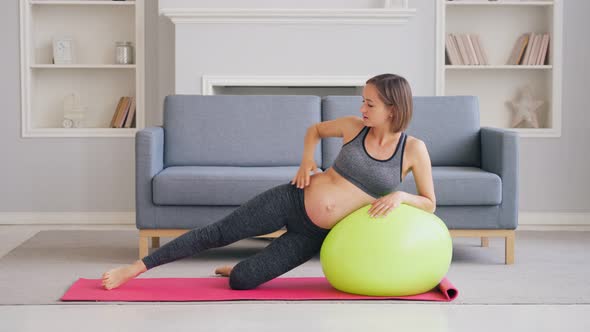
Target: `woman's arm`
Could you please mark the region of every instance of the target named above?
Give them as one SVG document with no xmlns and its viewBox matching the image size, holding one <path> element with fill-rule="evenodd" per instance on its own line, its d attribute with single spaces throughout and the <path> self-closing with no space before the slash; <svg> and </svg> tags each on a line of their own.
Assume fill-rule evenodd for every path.
<svg viewBox="0 0 590 332">
<path fill-rule="evenodd" d="M 362 120 L 360 118 L 353 116 L 346 116 L 332 120 L 320 122 L 308 127 L 304 139 L 304 146 L 302 160 L 300 168 L 294 178 L 292 179 L 291 184 L 297 185 L 298 188 L 302 189 L 310 184 L 311 171 L 321 171 L 314 161 L 314 156 L 315 148 L 322 138 L 331 137 L 344 137 L 344 133 L 349 133 L 355 130 L 355 126 L 362 124 Z"/>
<path fill-rule="evenodd" d="M 436 201 L 432 177 L 431 162 L 426 146 L 421 140 L 413 139 L 411 144 L 408 140 L 406 151 L 408 157 L 404 160 L 410 164 L 409 167 L 413 173 L 416 184 L 418 196 L 402 191 L 395 191 L 374 201 L 368 211 L 369 215 L 373 217 L 378 216 L 386 215 L 400 204 L 404 203 L 423 210 L 432 213 L 436 210 Z"/>
<path fill-rule="evenodd" d="M 337 119 L 326 121 L 316 123 L 307 129 L 304 141 L 304 148 L 302 160 L 313 160 L 315 148 L 322 138 L 333 137 L 344 137 L 345 132 L 349 132 L 354 131 L 355 125 L 362 124 L 362 120 L 360 118 L 353 116 L 345 116 Z"/>
<path fill-rule="evenodd" d="M 432 213 L 436 210 L 436 201 L 432 176 L 432 171 L 431 162 L 427 148 L 423 141 L 416 139 L 411 150 L 411 170 L 414 176 L 414 178 L 418 195 L 414 195 L 403 191 L 398 192 L 402 203 L 405 203 Z"/>
<path fill-rule="evenodd" d="M 314 160 L 314 154 L 316 145 L 320 142 L 321 137 L 317 129 L 317 125 L 314 125 L 308 128 L 305 135 L 304 140 L 304 146 L 302 159 L 303 161 L 308 160 Z"/>
</svg>

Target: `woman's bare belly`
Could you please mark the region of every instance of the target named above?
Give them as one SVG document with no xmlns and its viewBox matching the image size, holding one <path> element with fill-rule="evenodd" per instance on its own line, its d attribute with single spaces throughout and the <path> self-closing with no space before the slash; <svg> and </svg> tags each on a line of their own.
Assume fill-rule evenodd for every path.
<svg viewBox="0 0 590 332">
<path fill-rule="evenodd" d="M 310 177 L 310 184 L 304 188 L 304 202 L 306 212 L 311 220 L 318 226 L 326 229 L 330 229 L 342 219 L 349 214 L 362 207 L 374 201 L 374 198 L 357 187 L 344 178 L 330 167 L 325 172 L 315 174 Z"/>
</svg>

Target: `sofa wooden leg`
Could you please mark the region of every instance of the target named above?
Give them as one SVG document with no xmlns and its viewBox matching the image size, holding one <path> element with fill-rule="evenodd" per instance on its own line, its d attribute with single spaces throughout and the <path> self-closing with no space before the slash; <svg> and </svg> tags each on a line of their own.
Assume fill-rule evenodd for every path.
<svg viewBox="0 0 590 332">
<path fill-rule="evenodd" d="M 148 255 L 148 236 L 142 235 L 140 233 L 139 244 L 139 259 L 141 259 Z"/>
<path fill-rule="evenodd" d="M 501 237 L 505 238 L 505 265 L 514 264 L 515 258 L 515 230 L 509 230 L 501 229 L 497 230 L 481 229 L 450 229 L 449 231 L 452 237 L 473 237 L 480 238 L 482 246 L 489 246 L 489 237 Z"/>
<path fill-rule="evenodd" d="M 160 237 L 151 237 L 152 243 L 152 248 L 159 248 L 160 246 Z"/>
<path fill-rule="evenodd" d="M 489 247 L 489 238 L 487 237 L 481 237 L 481 247 Z"/>
<path fill-rule="evenodd" d="M 512 231 L 505 236 L 505 264 L 513 264 L 514 262 L 514 251 L 515 237 L 515 233 L 516 232 Z"/>
</svg>

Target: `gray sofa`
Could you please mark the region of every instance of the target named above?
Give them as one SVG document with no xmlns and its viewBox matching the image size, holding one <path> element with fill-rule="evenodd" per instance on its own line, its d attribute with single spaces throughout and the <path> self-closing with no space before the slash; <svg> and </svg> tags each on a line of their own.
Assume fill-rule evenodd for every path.
<svg viewBox="0 0 590 332">
<path fill-rule="evenodd" d="M 139 257 L 144 257 L 148 252 L 148 239 L 152 240 L 152 247 L 159 247 L 159 237 L 177 237 L 188 230 L 215 222 L 255 195 L 267 189 L 290 181 L 298 169 L 301 159 L 304 137 L 307 128 L 315 123 L 344 116 L 360 114 L 361 96 L 300 96 L 174 95 L 166 97 L 164 104 L 164 123 L 162 127 L 145 128 L 136 134 L 136 226 L 140 230 Z M 424 141 L 430 153 L 437 204 L 436 214 L 446 223 L 453 237 L 480 237 L 482 246 L 488 246 L 488 237 L 505 237 L 505 262 L 510 265 L 514 260 L 514 232 L 518 223 L 518 137 L 516 133 L 498 128 L 480 127 L 478 99 L 472 96 L 415 96 L 414 101 L 414 115 L 407 133 Z M 316 146 L 315 161 L 324 170 L 330 167 L 342 145 L 342 138 L 326 138 Z M 397 189 L 416 194 L 415 182 L 411 172 Z"/>
</svg>

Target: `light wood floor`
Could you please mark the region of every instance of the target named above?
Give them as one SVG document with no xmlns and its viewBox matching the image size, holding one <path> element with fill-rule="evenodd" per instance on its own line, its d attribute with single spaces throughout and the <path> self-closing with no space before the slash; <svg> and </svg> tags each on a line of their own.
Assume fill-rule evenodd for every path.
<svg viewBox="0 0 590 332">
<path fill-rule="evenodd" d="M 471 305 L 394 303 L 357 303 L 255 302 L 233 302 L 170 304 L 142 303 L 125 305 L 96 304 L 80 305 L 0 305 L 0 331 L 78 331 L 83 330 L 87 332 L 122 331 L 160 332 L 165 331 L 278 331 L 282 332 L 299 331 L 415 331 L 449 332 L 460 331 L 590 331 L 590 305 Z M 133 225 L 125 226 L 0 226 L 0 256 L 4 255 L 40 230 L 51 229 L 135 229 Z"/>
</svg>

